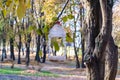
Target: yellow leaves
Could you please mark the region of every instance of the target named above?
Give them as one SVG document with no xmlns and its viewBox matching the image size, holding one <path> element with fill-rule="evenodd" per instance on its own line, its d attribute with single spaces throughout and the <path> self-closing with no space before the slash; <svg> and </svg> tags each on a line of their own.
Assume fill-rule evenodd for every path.
<svg viewBox="0 0 120 80">
<path fill-rule="evenodd" d="M 7 0 L 6 5 L 8 7 L 11 5 L 12 1 L 13 0 Z"/>
<path fill-rule="evenodd" d="M 18 5 L 17 11 L 17 15 L 20 21 L 22 18 L 23 17 L 24 17 L 27 9 L 31 7 L 31 5 L 30 0 L 25 0 L 27 1 L 21 0 L 18 1 L 20 2 L 16 1 L 16 5 L 17 3 Z M 18 4 L 18 3 L 19 3 L 20 4 Z"/>
<path fill-rule="evenodd" d="M 0 0 L 0 8 L 3 8 L 2 3 Z"/>
<path fill-rule="evenodd" d="M 46 0 L 43 7 L 43 10 L 45 14 L 45 22 L 48 24 L 52 23 L 53 20 L 51 20 L 55 17 L 57 17 L 55 16 L 59 13 L 56 13 L 55 8 L 56 5 L 55 4 L 56 0 Z"/>
<path fill-rule="evenodd" d="M 0 7 L 2 7 L 2 4 L 0 0 Z"/>
<path fill-rule="evenodd" d="M 6 17 L 7 13 L 9 15 L 11 13 L 19 18 L 19 20 L 23 19 L 21 18 L 25 16 L 26 10 L 27 9 L 31 7 L 31 5 L 30 0 L 25 0 L 27 1 L 23 0 L 7 0 L 5 3 L 4 8 L 1 0 L 0 1 L 0 8 L 2 9 L 4 17 Z"/>
<path fill-rule="evenodd" d="M 19 0 L 19 4 L 17 10 L 17 15 L 20 21 L 22 18 L 22 16 L 23 18 L 26 12 L 26 6 L 23 0 Z"/>
<path fill-rule="evenodd" d="M 6 19 L 6 16 L 10 14 L 11 13 L 13 13 L 14 1 L 12 0 L 8 0 L 4 3 L 6 4 L 2 4 L 2 1 L 0 1 L 0 7 L 3 13 L 3 15 Z M 15 10 L 14 9 L 14 11 L 15 11 Z"/>
<path fill-rule="evenodd" d="M 5 3 L 4 7 L 5 6 L 4 8 L 1 0 L 0 3 L 0 8 L 2 9 L 4 17 L 6 17 L 6 15 L 11 13 L 19 18 L 19 20 L 23 19 L 21 18 L 25 16 L 26 10 L 28 8 L 30 8 L 31 4 L 30 5 L 30 0 L 25 0 L 27 1 L 21 0 L 7 0 Z"/>
<path fill-rule="evenodd" d="M 5 18 L 7 14 L 7 13 L 6 9 L 3 9 L 3 14 Z"/>
<path fill-rule="evenodd" d="M 45 18 L 45 23 L 47 24 L 51 24 L 56 20 L 53 18 L 57 17 L 57 16 L 61 10 L 62 6 L 61 4 L 60 6 L 61 3 L 65 1 L 66 0 L 45 0 L 42 11 L 43 11 L 45 15 L 44 14 Z"/>
<path fill-rule="evenodd" d="M 14 0 L 14 4 L 16 5 L 19 5 L 19 0 Z"/>
<path fill-rule="evenodd" d="M 30 0 L 26 0 L 26 7 L 28 8 L 32 7 L 31 6 Z"/>
</svg>

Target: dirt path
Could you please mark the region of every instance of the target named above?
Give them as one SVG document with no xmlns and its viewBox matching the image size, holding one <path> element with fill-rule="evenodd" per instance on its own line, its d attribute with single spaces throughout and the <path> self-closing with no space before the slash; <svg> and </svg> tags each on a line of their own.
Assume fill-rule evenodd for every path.
<svg viewBox="0 0 120 80">
<path fill-rule="evenodd" d="M 40 67 L 41 69 L 41 71 L 48 71 L 55 74 L 59 74 L 61 76 L 57 77 L 37 77 L 31 76 L 27 77 L 29 76 L 14 75 L 0 75 L 0 80 L 86 80 L 86 70 L 84 69 L 77 69 L 75 68 L 74 63 L 70 62 L 53 62 L 47 61 L 47 62 L 38 66 L 34 65 L 30 65 L 29 68 L 29 69 L 38 70 L 36 69 Z M 26 66 L 25 65 L 21 65 L 15 64 L 16 69 L 17 68 L 21 68 L 26 69 Z M 3 67 L 9 66 L 9 68 L 11 64 L 2 64 L 2 68 Z M 117 75 L 116 80 L 120 80 L 120 76 L 118 76 Z"/>
<path fill-rule="evenodd" d="M 24 76 L 10 75 L 0 75 L 0 80 L 86 80 L 86 76 L 70 76 L 68 77 L 69 76 L 63 77 L 32 77 L 34 76 L 28 77 Z M 115 80 L 120 80 L 120 78 L 117 77 Z"/>
<path fill-rule="evenodd" d="M 11 75 L 0 75 L 0 80 L 87 80 L 83 77 L 58 77 L 60 78 L 56 77 L 27 77 L 23 76 Z"/>
</svg>

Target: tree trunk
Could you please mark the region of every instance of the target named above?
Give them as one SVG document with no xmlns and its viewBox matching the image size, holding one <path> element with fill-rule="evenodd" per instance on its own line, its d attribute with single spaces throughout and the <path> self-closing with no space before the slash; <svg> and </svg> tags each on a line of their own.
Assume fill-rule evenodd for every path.
<svg viewBox="0 0 120 80">
<path fill-rule="evenodd" d="M 82 37 L 81 42 L 81 46 L 82 54 L 82 58 L 81 67 L 84 68 L 85 68 L 84 61 L 84 53 L 85 41 L 82 34 L 81 35 L 81 39 Z"/>
<path fill-rule="evenodd" d="M 45 33 L 43 37 L 44 41 L 43 44 L 44 42 L 43 47 L 43 58 L 42 63 L 45 63 L 46 59 L 46 52 L 47 54 L 46 49 L 46 40 Z"/>
<path fill-rule="evenodd" d="M 6 42 L 6 39 L 3 38 L 3 43 L 2 56 L 1 61 L 4 61 L 4 58 L 7 58 L 6 50 L 5 46 Z"/>
<path fill-rule="evenodd" d="M 29 66 L 30 60 L 30 47 L 31 37 L 31 33 L 28 32 L 26 35 L 26 65 Z M 28 16 L 26 24 L 26 29 L 28 29 L 30 25 L 30 20 Z"/>
<path fill-rule="evenodd" d="M 105 54 L 106 53 L 105 67 L 105 79 L 103 80 L 115 80 L 116 75 L 117 71 L 118 57 L 118 49 L 116 45 L 115 46 L 114 41 L 112 37 L 113 36 L 111 36 L 108 43 L 106 50 Z"/>
<path fill-rule="evenodd" d="M 10 38 L 10 58 L 14 60 L 15 60 L 14 49 L 14 42 L 13 38 Z"/>
<path fill-rule="evenodd" d="M 94 1 L 90 0 L 91 1 L 85 0 L 87 5 L 87 10 L 88 14 L 86 22 L 87 26 L 87 33 L 86 40 L 87 42 L 85 50 L 85 54 L 84 58 L 85 60 L 88 73 L 88 80 L 115 80 L 116 73 L 117 67 L 117 49 L 115 45 L 111 35 L 112 29 L 112 14 L 111 16 L 112 10 L 112 6 L 113 2 L 109 1 L 101 0 L 97 1 L 99 0 Z M 105 57 L 107 61 L 106 62 L 106 70 L 107 72 L 105 72 Z M 113 75 L 111 75 L 111 72 L 113 72 Z M 106 73 L 106 77 L 104 76 L 105 74 Z M 114 56 L 111 55 L 115 54 L 114 55 Z M 114 62 L 116 63 L 113 63 Z"/>
<path fill-rule="evenodd" d="M 114 42 L 114 41 L 111 35 L 110 36 L 110 40 L 109 38 L 108 44 L 106 48 L 106 53 L 105 51 L 106 55 L 106 57 L 105 60 L 106 58 L 105 63 L 105 80 L 115 80 L 116 75 L 117 71 L 118 57 L 118 49 Z M 107 15 L 108 21 L 107 25 L 108 23 L 108 27 L 109 25 L 112 29 L 112 9 L 113 3 L 110 3 L 109 1 L 107 8 L 108 14 Z"/>
<path fill-rule="evenodd" d="M 86 31 L 85 39 L 86 43 L 85 50 L 84 60 L 86 64 L 88 74 L 86 75 L 88 76 L 87 79 L 87 80 L 103 80 L 101 79 L 100 79 L 99 68 L 98 60 L 92 56 L 93 54 L 93 53 L 95 46 L 95 39 L 99 33 L 99 26 L 100 28 L 99 24 L 99 20 L 98 22 L 99 18 L 99 14 L 96 13 L 101 11 L 98 11 L 100 8 L 98 1 L 98 0 L 95 1 L 96 2 L 98 3 L 94 3 L 94 1 L 87 1 L 87 0 L 86 1 L 85 3 L 87 4 L 87 9 L 86 7 L 87 11 L 86 23 L 86 27 L 85 31 L 86 29 L 85 33 Z"/>
<path fill-rule="evenodd" d="M 75 52 L 75 56 L 76 60 L 76 68 L 80 68 L 80 64 L 77 52 L 74 48 Z"/>
<path fill-rule="evenodd" d="M 40 62 L 39 51 L 40 53 L 40 35 L 38 35 L 37 38 L 36 42 L 37 46 L 36 54 L 35 59 L 37 62 Z"/>
<path fill-rule="evenodd" d="M 27 38 L 26 49 L 26 65 L 29 66 L 30 58 L 30 48 L 31 36 L 30 34 L 27 34 Z"/>
<path fill-rule="evenodd" d="M 84 50 L 85 46 L 85 37 L 84 39 L 85 35 L 84 32 L 85 31 L 81 32 L 81 44 L 82 56 L 81 67 L 84 68 L 85 68 L 84 61 L 84 52 L 85 48 Z M 84 29 L 83 25 L 84 15 L 83 17 L 84 13 L 84 8 L 80 8 L 80 17 L 81 15 L 80 20 L 80 26 L 83 30 Z"/>
<path fill-rule="evenodd" d="M 46 59 L 46 43 L 44 43 L 43 48 L 43 61 L 41 62 L 45 63 Z"/>
<path fill-rule="evenodd" d="M 76 62 L 76 68 L 80 68 L 80 64 L 78 56 L 77 48 L 75 44 L 75 35 L 77 34 L 75 34 L 76 32 L 72 35 L 74 35 L 73 37 L 74 37 L 73 41 L 74 45 L 74 49 Z"/>
<path fill-rule="evenodd" d="M 21 40 L 21 34 L 19 34 L 19 39 L 18 50 L 19 50 L 18 53 L 18 64 L 21 64 L 21 57 L 20 56 L 22 43 Z"/>
<path fill-rule="evenodd" d="M 14 36 L 11 36 L 10 39 L 10 58 L 14 60 L 15 60 L 14 49 Z M 10 20 L 10 28 L 13 30 L 14 21 L 12 20 Z M 11 18 L 10 17 L 10 19 L 11 19 Z"/>
</svg>

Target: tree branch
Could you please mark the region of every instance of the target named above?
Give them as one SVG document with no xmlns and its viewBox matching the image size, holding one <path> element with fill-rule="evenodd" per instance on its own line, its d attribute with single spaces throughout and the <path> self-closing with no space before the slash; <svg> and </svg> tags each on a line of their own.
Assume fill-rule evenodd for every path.
<svg viewBox="0 0 120 80">
<path fill-rule="evenodd" d="M 67 0 L 67 1 L 64 6 L 60 14 L 58 15 L 57 20 L 60 18 L 63 12 L 67 5 L 70 0 Z"/>
</svg>

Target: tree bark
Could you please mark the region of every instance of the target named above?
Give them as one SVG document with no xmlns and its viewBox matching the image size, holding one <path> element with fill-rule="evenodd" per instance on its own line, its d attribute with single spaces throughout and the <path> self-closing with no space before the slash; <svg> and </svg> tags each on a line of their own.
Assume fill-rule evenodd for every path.
<svg viewBox="0 0 120 80">
<path fill-rule="evenodd" d="M 84 57 L 85 45 L 85 34 L 84 33 L 86 32 L 82 31 L 81 34 L 81 44 L 82 56 L 81 67 L 84 68 L 85 68 L 84 61 Z M 80 8 L 80 16 L 83 16 L 81 17 L 80 18 L 80 25 L 82 29 L 84 29 L 83 22 L 84 18 L 83 14 L 84 16 L 84 8 Z"/>
<path fill-rule="evenodd" d="M 118 57 L 118 47 L 116 46 L 112 37 L 112 35 L 110 35 L 110 36 L 107 47 L 106 46 L 106 50 L 105 54 L 106 52 L 105 63 L 105 76 L 104 80 L 115 80 L 116 75 L 117 71 Z M 107 15 L 108 21 L 107 25 L 108 23 L 108 26 L 112 28 L 112 12 L 113 2 L 111 1 L 112 2 L 108 2 L 107 6 L 108 4 L 107 8 L 108 14 Z"/>
<path fill-rule="evenodd" d="M 108 44 L 106 48 L 106 53 L 105 51 L 106 55 L 106 56 L 105 60 L 106 58 L 105 63 L 105 76 L 104 80 L 115 80 L 116 75 L 117 71 L 118 57 L 118 48 L 115 44 L 113 39 L 112 36 L 111 36 L 109 40 Z"/>
<path fill-rule="evenodd" d="M 10 37 L 10 58 L 14 60 L 15 60 L 14 49 L 14 37 L 12 37 L 14 36 Z M 14 29 L 13 28 L 14 22 L 13 20 L 10 20 L 10 28 Z"/>
<path fill-rule="evenodd" d="M 26 49 L 26 65 L 29 66 L 30 58 L 30 48 L 31 36 L 30 34 L 27 34 L 27 38 Z"/>
<path fill-rule="evenodd" d="M 46 43 L 44 43 L 43 48 L 43 59 L 42 63 L 45 63 L 46 59 Z"/>
<path fill-rule="evenodd" d="M 10 58 L 14 60 L 15 60 L 14 49 L 14 42 L 13 38 L 10 38 Z"/>
<path fill-rule="evenodd" d="M 6 42 L 6 40 L 3 36 L 3 43 L 2 56 L 1 61 L 4 61 L 4 58 L 7 58 L 6 50 L 5 46 Z"/>
<path fill-rule="evenodd" d="M 39 51 L 40 53 L 40 35 L 38 35 L 37 38 L 36 42 L 37 46 L 36 54 L 35 59 L 37 62 L 40 62 Z"/>
<path fill-rule="evenodd" d="M 75 16 L 74 19 L 74 26 L 75 32 L 73 33 L 73 37 L 74 49 L 75 56 L 76 62 L 76 68 L 80 68 L 80 62 L 78 56 L 78 50 L 77 49 L 75 40 L 77 31 L 76 29 L 76 25 Z"/>
<path fill-rule="evenodd" d="M 19 32 L 19 38 L 18 51 L 18 64 L 21 64 L 21 55 L 20 57 L 22 43 L 21 40 L 21 34 Z"/>
<path fill-rule="evenodd" d="M 43 47 L 43 60 L 40 62 L 45 63 L 46 59 L 46 52 L 47 54 L 46 49 L 46 38 L 45 33 L 43 37 L 44 41 L 43 44 L 44 42 Z"/>
<path fill-rule="evenodd" d="M 31 37 L 31 33 L 27 33 L 26 36 L 26 65 L 29 66 L 30 60 L 30 47 Z M 28 29 L 30 24 L 29 25 L 30 20 L 29 22 L 29 16 L 26 23 L 26 29 Z"/>
<path fill-rule="evenodd" d="M 74 37 L 73 41 L 74 45 L 74 50 L 76 62 L 76 68 L 80 68 L 80 62 L 79 61 L 77 48 L 75 44 L 76 33 L 76 29 L 75 28 L 75 33 L 73 33 L 73 39 Z M 75 23 L 75 25 L 76 25 L 76 24 Z"/>
<path fill-rule="evenodd" d="M 87 31 L 86 29 L 87 34 L 86 39 L 87 44 L 86 44 L 84 60 L 85 60 L 88 73 L 88 80 L 115 80 L 115 78 L 117 70 L 117 47 L 115 45 L 111 35 L 112 29 L 112 6 L 113 2 L 109 0 L 95 0 L 97 1 L 89 0 L 85 0 L 87 5 L 87 10 L 88 14 L 86 22 L 87 26 Z M 106 60 L 106 66 L 105 63 L 105 58 Z M 113 75 L 111 74 L 112 72 L 113 74 Z"/>
</svg>

